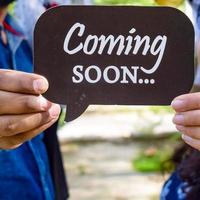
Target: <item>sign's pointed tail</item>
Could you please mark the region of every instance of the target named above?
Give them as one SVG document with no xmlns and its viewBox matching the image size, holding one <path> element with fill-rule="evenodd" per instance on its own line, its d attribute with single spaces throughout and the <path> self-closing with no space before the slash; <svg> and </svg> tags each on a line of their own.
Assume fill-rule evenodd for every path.
<svg viewBox="0 0 200 200">
<path fill-rule="evenodd" d="M 69 122 L 74 120 L 80 116 L 81 114 L 85 112 L 85 111 L 88 107 L 88 105 L 84 104 L 86 105 L 80 104 L 69 104 L 71 105 L 67 105 L 67 109 L 65 119 L 66 122 Z"/>
</svg>

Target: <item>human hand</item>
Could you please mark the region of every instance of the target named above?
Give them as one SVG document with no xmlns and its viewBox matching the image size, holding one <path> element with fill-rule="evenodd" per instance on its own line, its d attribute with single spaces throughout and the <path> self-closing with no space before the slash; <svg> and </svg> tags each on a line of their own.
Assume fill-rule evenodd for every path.
<svg viewBox="0 0 200 200">
<path fill-rule="evenodd" d="M 38 135 L 40 133 L 45 130 L 58 120 L 60 112 L 60 106 L 56 104 L 52 103 L 47 100 L 41 95 L 47 91 L 48 87 L 48 81 L 43 77 L 39 75 L 20 72 L 12 70 L 4 70 L 0 69 L 0 149 L 12 149 L 16 148 L 26 141 L 27 141 Z"/>
<path fill-rule="evenodd" d="M 176 125 L 177 130 L 181 132 L 183 140 L 189 145 L 196 149 L 200 150 L 200 93 L 198 92 L 199 93 L 194 93 L 182 95 L 176 98 L 172 101 L 172 107 L 176 112 L 175 117 L 174 115 L 173 121 Z"/>
</svg>

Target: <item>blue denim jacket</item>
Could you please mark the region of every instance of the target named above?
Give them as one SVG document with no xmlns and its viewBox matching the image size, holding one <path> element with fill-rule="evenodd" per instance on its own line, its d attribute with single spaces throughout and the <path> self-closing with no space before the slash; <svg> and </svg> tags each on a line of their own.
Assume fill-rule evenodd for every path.
<svg viewBox="0 0 200 200">
<path fill-rule="evenodd" d="M 190 190 L 190 187 L 187 182 L 182 181 L 180 177 L 179 176 L 177 171 L 175 171 L 170 177 L 164 185 L 161 193 L 160 200 L 186 200 L 187 196 L 187 194 Z"/>
<path fill-rule="evenodd" d="M 5 200 L 11 200 L 15 199 L 26 200 L 50 200 L 54 199 L 54 189 L 50 172 L 48 159 L 46 150 L 45 146 L 43 142 L 43 133 L 32 140 L 27 142 L 18 148 L 14 150 L 0 150 L 0 199 Z M 0 39 L 0 68 L 18 70 L 28 72 L 32 72 L 32 55 L 31 50 L 26 40 L 22 36 L 18 36 L 11 33 L 7 30 L 7 35 L 9 43 L 9 47 L 4 45 Z M 6 22 L 19 32 L 21 32 L 11 17 L 7 15 Z"/>
</svg>

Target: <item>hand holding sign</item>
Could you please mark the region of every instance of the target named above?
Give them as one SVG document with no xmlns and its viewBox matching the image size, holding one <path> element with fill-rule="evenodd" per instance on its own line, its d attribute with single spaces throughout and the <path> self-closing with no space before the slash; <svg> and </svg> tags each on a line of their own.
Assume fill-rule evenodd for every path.
<svg viewBox="0 0 200 200">
<path fill-rule="evenodd" d="M 61 104 L 67 104 L 67 112 L 66 121 L 70 121 L 76 118 L 82 114 L 90 104 L 117 105 L 169 105 L 172 99 L 178 95 L 189 92 L 193 82 L 194 31 L 191 23 L 187 17 L 181 12 L 172 8 L 140 7 L 120 7 L 62 6 L 48 11 L 40 18 L 36 26 L 35 33 L 35 45 L 34 50 L 35 66 L 36 72 L 47 77 L 51 86 L 45 96 L 51 100 Z"/>
</svg>

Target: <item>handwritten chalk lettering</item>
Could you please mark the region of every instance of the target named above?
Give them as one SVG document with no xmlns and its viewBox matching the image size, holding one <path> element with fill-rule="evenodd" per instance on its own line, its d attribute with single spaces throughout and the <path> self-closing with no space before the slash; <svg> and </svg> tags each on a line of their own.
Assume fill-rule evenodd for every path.
<svg viewBox="0 0 200 200">
<path fill-rule="evenodd" d="M 85 41 L 81 42 L 75 47 L 69 48 L 72 37 L 83 37 L 86 29 L 85 25 L 80 23 L 75 23 L 70 29 L 67 34 L 64 41 L 64 50 L 67 54 L 72 55 L 79 53 L 81 51 L 87 55 L 92 55 L 95 53 L 101 55 L 104 53 L 108 55 L 113 55 L 115 51 L 113 50 L 117 49 L 116 54 L 117 56 L 124 55 L 128 55 L 132 54 L 137 56 L 141 50 L 143 57 L 149 53 L 154 56 L 158 56 L 153 66 L 149 69 L 142 67 L 141 68 L 142 71 L 147 74 L 151 74 L 155 72 L 158 68 L 161 63 L 165 50 L 167 42 L 167 36 L 163 35 L 164 36 L 158 35 L 152 40 L 152 44 L 150 36 L 146 35 L 143 38 L 139 35 L 131 36 L 136 32 L 136 28 L 132 28 L 129 32 L 129 36 L 125 37 L 123 35 L 119 35 L 115 37 L 111 35 L 106 36 L 101 34 L 99 38 L 97 35 L 88 35 Z"/>
<path fill-rule="evenodd" d="M 138 83 L 138 71 L 139 67 L 137 66 L 132 66 L 130 70 L 127 66 L 120 66 L 120 68 L 119 68 L 115 66 L 108 66 L 102 71 L 103 70 L 99 67 L 95 65 L 92 65 L 84 69 L 84 66 L 80 65 L 78 65 L 73 68 L 74 77 L 73 75 L 72 80 L 72 82 L 76 84 L 86 81 L 89 83 L 94 84 L 100 82 L 101 79 L 105 80 L 103 81 L 109 84 L 113 84 L 119 82 L 123 84 L 127 84 L 131 82 L 131 83 L 136 84 Z M 147 82 L 148 79 L 146 79 L 145 84 L 153 84 L 156 82 L 153 80 Z M 90 74 L 93 73 L 91 72 L 95 73 L 95 76 Z M 112 72 L 112 78 L 110 75 Z"/>
<path fill-rule="evenodd" d="M 63 6 L 48 10 L 38 21 L 34 34 L 34 56 L 35 72 L 44 76 L 48 79 L 50 86 L 49 90 L 43 95 L 51 101 L 61 104 L 67 105 L 67 110 L 66 121 L 68 122 L 77 118 L 91 105 L 169 105 L 176 96 L 189 92 L 192 86 L 194 75 L 194 33 L 193 26 L 190 20 L 180 11 L 170 7 L 114 6 Z M 177 23 L 172 23 L 175 18 Z"/>
</svg>

